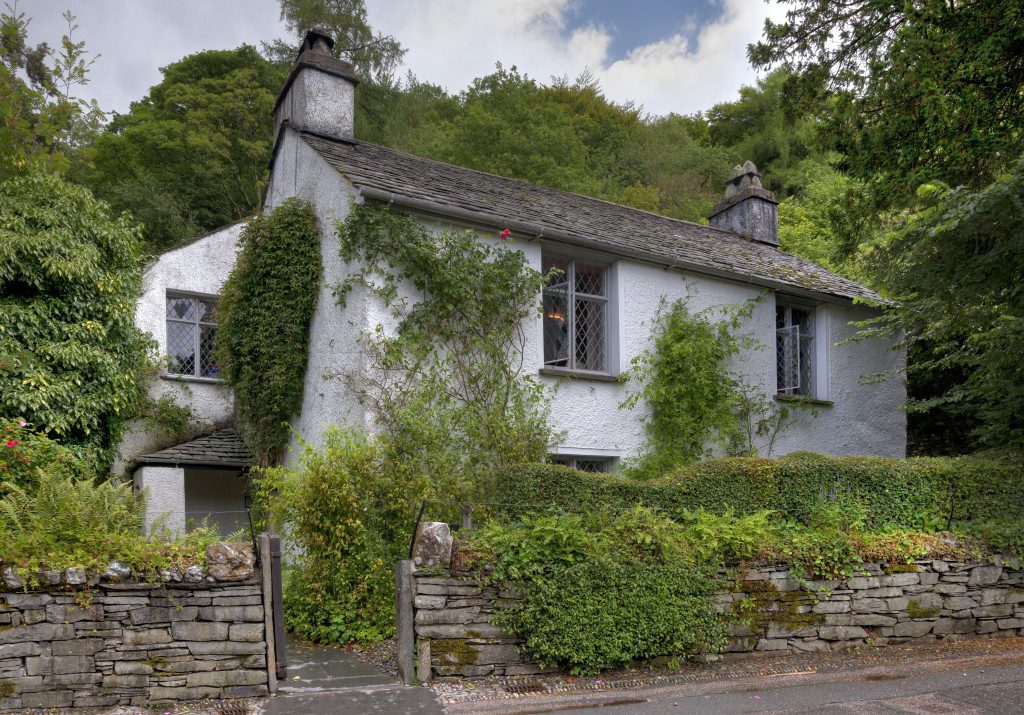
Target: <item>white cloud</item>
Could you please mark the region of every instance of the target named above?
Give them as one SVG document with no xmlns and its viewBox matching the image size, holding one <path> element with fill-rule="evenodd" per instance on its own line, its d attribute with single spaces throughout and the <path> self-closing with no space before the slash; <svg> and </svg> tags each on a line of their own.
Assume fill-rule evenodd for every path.
<svg viewBox="0 0 1024 715">
<path fill-rule="evenodd" d="M 765 16 L 783 14 L 780 6 L 754 0 L 720 0 L 720 18 L 700 29 L 692 45 L 684 38 L 693 37 L 693 20 L 665 29 L 664 38 L 630 51 L 625 58 L 614 61 L 608 56 L 613 37 L 607 28 L 593 25 L 570 29 L 571 9 L 576 0 L 367 0 L 370 23 L 379 31 L 396 36 L 408 49 L 405 65 L 421 79 L 435 82 L 456 93 L 473 79 L 493 71 L 496 62 L 516 66 L 541 82 L 562 75 L 572 78 L 590 68 L 612 100 L 640 102 L 651 113 L 692 112 L 735 97 L 740 85 L 756 80 L 745 59 L 745 45 L 759 37 Z M 85 94 L 97 97 L 102 108 L 123 111 L 160 79 L 159 68 L 199 49 L 229 49 L 246 42 L 255 45 L 283 34 L 277 0 L 34 0 L 20 7 L 33 17 L 29 40 L 57 45 L 64 26 L 59 14 L 68 7 L 79 17 L 78 39 L 85 40 L 89 49 L 101 54 Z"/>
<path fill-rule="evenodd" d="M 405 63 L 419 79 L 436 83 L 457 92 L 476 77 L 492 71 L 496 62 L 516 66 L 542 82 L 562 74 L 573 78 L 587 68 L 596 75 L 609 98 L 622 102 L 631 100 L 643 105 L 648 112 L 659 114 L 671 112 L 690 113 L 736 97 L 739 87 L 757 79 L 746 59 L 746 45 L 759 37 L 766 17 L 778 18 L 785 12 L 783 7 L 747 0 L 721 0 L 720 18 L 702 27 L 692 45 L 687 40 L 693 25 L 666 29 L 666 38 L 632 49 L 625 58 L 610 63 L 607 52 L 613 38 L 605 28 L 589 26 L 566 32 L 570 0 L 437 0 L 392 0 L 386 3 L 369 1 L 369 19 L 374 28 L 397 37 L 408 50 Z"/>
</svg>

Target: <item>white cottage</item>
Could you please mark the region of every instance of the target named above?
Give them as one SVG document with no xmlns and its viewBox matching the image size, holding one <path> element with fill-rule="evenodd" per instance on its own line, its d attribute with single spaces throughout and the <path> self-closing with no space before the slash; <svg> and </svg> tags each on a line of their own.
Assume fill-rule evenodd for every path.
<svg viewBox="0 0 1024 715">
<path fill-rule="evenodd" d="M 292 427 L 305 440 L 315 442 L 330 424 L 346 423 L 372 428 L 371 416 L 342 381 L 322 377 L 362 369 L 358 335 L 388 321 L 385 309 L 370 294 L 353 294 L 342 311 L 330 290 L 347 272 L 339 257 L 334 223 L 345 218 L 351 201 L 390 203 L 432 225 L 479 229 L 483 241 L 510 227 L 513 245 L 539 270 L 560 266 L 568 276 L 566 291 L 544 295 L 544 314 L 529 328 L 525 370 L 558 387 L 551 416 L 564 441 L 551 447 L 552 460 L 594 470 L 614 471 L 620 460 L 637 454 L 644 444 L 643 407 L 621 409 L 626 388 L 615 379 L 648 344 L 659 308 L 664 302 L 686 297 L 694 310 L 761 298 L 744 326 L 764 347 L 740 356 L 735 366 L 748 384 L 759 386 L 775 400 L 814 400 L 816 414 L 802 412 L 775 444 L 776 455 L 798 450 L 900 457 L 905 455 L 905 386 L 899 378 L 867 383 L 863 376 L 900 371 L 906 356 L 879 339 L 845 342 L 872 311 L 857 300 L 879 298 L 874 292 L 804 259 L 779 251 L 776 198 L 762 187 L 753 164 L 737 168 L 707 226 L 676 220 L 612 203 L 409 155 L 353 138 L 355 77 L 351 66 L 331 55 L 332 39 L 311 31 L 276 105 L 276 142 L 264 207 L 271 209 L 293 195 L 311 203 L 320 221 L 324 276 L 313 321 L 303 406 Z M 213 307 L 234 263 L 241 225 L 235 224 L 164 253 L 147 271 L 136 320 L 170 357 L 168 371 L 151 389 L 173 394 L 217 430 L 195 441 L 154 452 L 142 431 L 128 435 L 121 452 L 138 485 L 150 488 L 152 513 L 171 512 L 171 526 L 183 529 L 186 519 L 209 514 L 227 530 L 245 522 L 245 470 L 251 461 L 230 425 L 233 407 L 230 391 L 219 379 L 210 348 L 216 325 Z"/>
</svg>

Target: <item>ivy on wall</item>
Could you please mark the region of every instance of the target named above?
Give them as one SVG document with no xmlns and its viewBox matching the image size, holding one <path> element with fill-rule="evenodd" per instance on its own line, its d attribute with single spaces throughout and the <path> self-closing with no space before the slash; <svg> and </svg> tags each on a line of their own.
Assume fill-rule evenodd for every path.
<svg viewBox="0 0 1024 715">
<path fill-rule="evenodd" d="M 234 389 L 239 432 L 263 467 L 278 460 L 289 439 L 289 420 L 300 412 L 308 357 L 311 318 L 315 309 L 322 272 L 317 221 L 310 205 L 292 197 L 269 213 L 252 219 L 240 236 L 241 252 L 225 286 L 220 303 L 215 351 L 226 380 Z"/>
<path fill-rule="evenodd" d="M 499 465 L 542 459 L 551 440 L 546 389 L 539 381 L 522 374 L 527 320 L 539 315 L 543 276 L 529 266 L 525 255 L 500 243 L 483 242 L 479 233 L 463 229 L 432 232 L 413 216 L 382 206 L 353 204 L 345 222 L 338 226 L 342 259 L 357 267 L 335 290 L 343 307 L 357 287 L 365 288 L 390 310 L 398 325 L 392 333 L 379 328 L 363 336 L 370 373 L 344 376 L 390 438 L 398 459 L 411 457 L 435 485 L 443 485 L 446 497 L 484 492 L 488 478 Z"/>
</svg>

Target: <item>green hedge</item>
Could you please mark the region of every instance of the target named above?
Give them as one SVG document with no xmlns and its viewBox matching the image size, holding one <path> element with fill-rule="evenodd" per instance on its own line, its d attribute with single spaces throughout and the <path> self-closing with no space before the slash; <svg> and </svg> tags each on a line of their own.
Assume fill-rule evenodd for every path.
<svg viewBox="0 0 1024 715">
<path fill-rule="evenodd" d="M 642 503 L 671 517 L 699 508 L 718 513 L 730 509 L 741 515 L 769 509 L 802 521 L 823 493 L 836 488 L 849 491 L 867 507 L 869 527 L 918 529 L 940 521 L 944 525 L 952 506 L 954 524 L 1019 520 L 1024 512 L 1024 461 L 1019 457 L 979 457 L 894 459 L 873 457 L 834 457 L 802 451 L 779 459 L 729 458 L 707 460 L 657 480 L 637 481 L 613 475 L 587 473 L 556 465 L 536 464 L 508 468 L 497 480 L 497 513 L 509 517 L 546 508 L 574 510 L 608 507 L 616 509 Z"/>
</svg>

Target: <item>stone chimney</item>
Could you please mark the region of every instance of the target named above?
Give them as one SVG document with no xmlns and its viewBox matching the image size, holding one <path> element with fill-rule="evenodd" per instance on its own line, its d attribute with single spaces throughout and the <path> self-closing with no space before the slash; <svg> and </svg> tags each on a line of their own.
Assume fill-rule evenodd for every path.
<svg viewBox="0 0 1024 715">
<path fill-rule="evenodd" d="M 725 198 L 712 209 L 709 220 L 711 226 L 733 231 L 758 242 L 779 247 L 778 228 L 777 202 L 773 193 L 763 188 L 761 184 L 761 177 L 752 161 L 747 160 L 742 166 L 735 166 L 725 188 Z"/>
<path fill-rule="evenodd" d="M 354 93 L 357 81 L 352 65 L 333 56 L 334 39 L 316 29 L 311 29 L 306 34 L 292 70 L 278 97 L 275 107 L 275 137 L 283 123 L 288 122 L 291 127 L 336 139 L 351 139 L 354 135 Z"/>
</svg>

